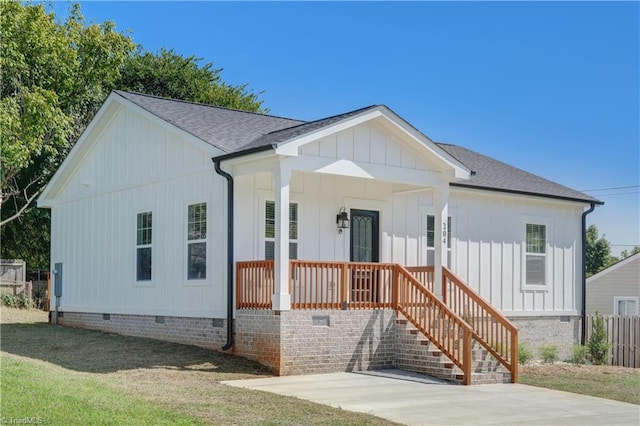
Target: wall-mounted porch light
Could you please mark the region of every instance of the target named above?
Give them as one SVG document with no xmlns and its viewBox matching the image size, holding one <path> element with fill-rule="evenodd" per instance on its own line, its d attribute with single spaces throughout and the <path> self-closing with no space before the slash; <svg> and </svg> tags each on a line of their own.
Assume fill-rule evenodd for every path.
<svg viewBox="0 0 640 426">
<path fill-rule="evenodd" d="M 342 234 L 343 230 L 349 228 L 349 218 L 345 207 L 341 207 L 336 217 L 336 221 L 338 229 L 338 234 Z"/>
</svg>

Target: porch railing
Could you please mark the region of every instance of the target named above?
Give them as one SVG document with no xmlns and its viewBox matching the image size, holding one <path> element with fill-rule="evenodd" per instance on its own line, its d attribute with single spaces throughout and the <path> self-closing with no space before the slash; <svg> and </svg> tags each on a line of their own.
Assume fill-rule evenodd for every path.
<svg viewBox="0 0 640 426">
<path fill-rule="evenodd" d="M 404 268 L 408 271 L 424 286 L 433 293 L 435 293 L 435 285 L 434 266 L 405 266 Z"/>
<path fill-rule="evenodd" d="M 475 339 L 511 372 L 511 380 L 514 384 L 517 380 L 518 346 L 518 329 L 501 313 L 448 269 L 444 266 L 442 284 L 443 302 L 454 312 L 472 327 Z"/>
<path fill-rule="evenodd" d="M 472 338 L 473 332 L 470 326 L 461 318 L 452 311 L 406 269 L 398 265 L 396 269 L 398 278 L 397 294 L 397 311 L 401 313 L 417 328 L 456 365 L 463 371 L 463 384 L 467 385 L 471 383 L 472 367 Z"/>
<path fill-rule="evenodd" d="M 443 300 L 438 299 L 434 291 L 434 267 L 403 267 L 397 264 L 291 260 L 290 267 L 289 292 L 291 296 L 291 309 L 366 309 L 389 308 L 399 311 L 424 334 L 464 372 L 464 383 L 471 380 L 471 354 L 472 340 L 476 340 L 510 371 L 512 383 L 517 381 L 517 354 L 518 330 L 500 313 L 448 269 L 443 267 Z M 236 309 L 271 309 L 274 290 L 274 261 L 245 261 L 236 263 Z"/>
</svg>

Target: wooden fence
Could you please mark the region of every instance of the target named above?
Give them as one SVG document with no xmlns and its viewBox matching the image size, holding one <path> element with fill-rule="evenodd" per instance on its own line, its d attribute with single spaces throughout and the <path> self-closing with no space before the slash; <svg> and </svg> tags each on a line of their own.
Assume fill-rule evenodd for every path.
<svg viewBox="0 0 640 426">
<path fill-rule="evenodd" d="M 636 368 L 640 368 L 640 316 L 625 316 L 603 315 L 603 322 L 607 332 L 608 340 L 611 345 L 609 363 L 612 365 Z M 587 319 L 586 341 L 588 341 L 592 333 L 592 326 L 595 316 L 589 316 Z"/>
</svg>

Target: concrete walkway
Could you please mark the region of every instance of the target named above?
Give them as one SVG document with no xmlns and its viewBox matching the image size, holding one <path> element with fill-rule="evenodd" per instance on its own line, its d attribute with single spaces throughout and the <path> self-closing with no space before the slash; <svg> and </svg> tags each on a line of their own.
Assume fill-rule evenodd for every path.
<svg viewBox="0 0 640 426">
<path fill-rule="evenodd" d="M 420 375 L 399 370 L 385 370 L 377 372 L 339 373 L 230 381 L 224 383 L 231 386 L 260 390 L 295 397 L 352 411 L 366 413 L 407 425 L 613 425 L 640 425 L 640 406 L 610 400 L 517 384 L 507 384 L 464 386 L 452 385 Z"/>
</svg>

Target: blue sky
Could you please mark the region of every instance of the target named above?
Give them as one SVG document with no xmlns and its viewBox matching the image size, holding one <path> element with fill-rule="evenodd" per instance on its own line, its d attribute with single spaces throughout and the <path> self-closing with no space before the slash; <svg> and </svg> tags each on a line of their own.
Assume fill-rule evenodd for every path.
<svg viewBox="0 0 640 426">
<path fill-rule="evenodd" d="M 271 114 L 312 120 L 373 104 L 386 104 L 434 140 L 461 145 L 578 190 L 626 187 L 621 189 L 589 192 L 607 203 L 588 217 L 612 243 L 615 255 L 627 245 L 640 244 L 640 5 L 636 2 L 607 3 L 585 2 L 405 2 L 334 2 L 230 3 L 208 2 L 81 2 L 86 21 L 114 20 L 119 30 L 130 30 L 134 41 L 154 52 L 164 46 L 185 55 L 195 55 L 224 69 L 222 79 L 233 84 L 246 83 L 263 98 Z M 53 7 L 62 17 L 66 3 L 58 1 Z"/>
</svg>

